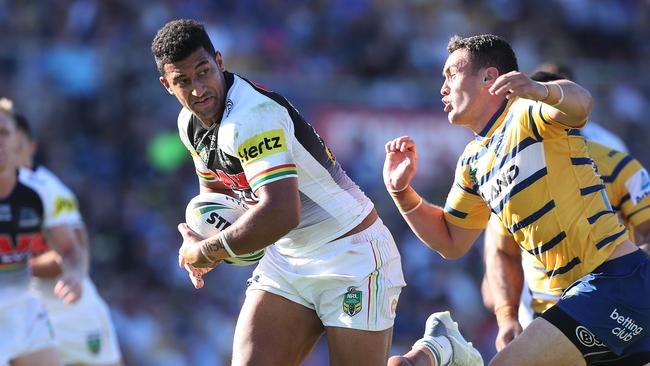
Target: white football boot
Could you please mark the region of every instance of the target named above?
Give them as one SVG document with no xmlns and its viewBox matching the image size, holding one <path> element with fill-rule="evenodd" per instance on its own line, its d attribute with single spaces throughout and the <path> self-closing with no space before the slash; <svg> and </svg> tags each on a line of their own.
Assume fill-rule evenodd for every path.
<svg viewBox="0 0 650 366">
<path fill-rule="evenodd" d="M 416 346 L 420 345 L 426 347 L 434 353 L 434 357 L 440 363 L 442 348 L 435 338 L 444 337 L 451 343 L 452 353 L 449 363 L 439 366 L 484 366 L 482 357 L 476 348 L 473 347 L 472 343 L 467 341 L 458 330 L 458 324 L 453 321 L 448 311 L 440 312 L 434 313 L 427 318 L 424 336 L 413 345 Z M 432 350 L 432 346 L 439 354 Z"/>
</svg>

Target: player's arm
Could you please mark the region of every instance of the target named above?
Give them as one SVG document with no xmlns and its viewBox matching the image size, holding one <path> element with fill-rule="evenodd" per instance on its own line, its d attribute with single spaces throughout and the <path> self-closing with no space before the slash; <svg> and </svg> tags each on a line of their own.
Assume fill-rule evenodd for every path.
<svg viewBox="0 0 650 366">
<path fill-rule="evenodd" d="M 447 259 L 459 258 L 467 252 L 480 233 L 482 229 L 467 229 L 447 222 L 443 208 L 426 202 L 418 194 L 410 185 L 410 182 L 415 175 L 417 167 L 417 151 L 415 142 L 409 136 L 404 136 L 390 141 L 385 145 L 386 153 L 383 175 L 385 184 L 399 210 L 415 234 L 428 246 Z"/>
<path fill-rule="evenodd" d="M 478 229 L 466 229 L 447 222 L 444 215 L 444 211 L 442 207 L 431 204 L 423 200 L 412 187 L 408 186 L 404 191 L 391 193 L 392 198 L 405 220 L 413 231 L 421 241 L 447 259 L 454 259 L 462 257 L 470 248 L 482 230 Z"/>
<path fill-rule="evenodd" d="M 591 94 L 583 87 L 569 80 L 560 80 L 542 83 L 534 81 L 524 74 L 518 71 L 514 71 L 498 76 L 490 88 L 490 92 L 495 95 L 502 95 L 509 99 L 517 97 L 544 102 L 543 113 L 553 120 L 569 127 L 582 127 L 591 111 L 594 103 Z"/>
<path fill-rule="evenodd" d="M 50 250 L 42 254 L 32 258 L 29 261 L 30 268 L 33 276 L 41 278 L 54 278 L 62 274 L 61 264 L 61 258 L 54 250 Z"/>
<path fill-rule="evenodd" d="M 520 250 L 517 244 L 511 236 L 502 235 L 489 224 L 486 229 L 484 243 L 486 275 L 494 304 L 494 310 L 499 328 L 499 332 L 495 341 L 497 351 L 501 350 L 518 335 L 523 331 L 518 319 L 518 311 L 523 280 L 523 273 Z"/>
<path fill-rule="evenodd" d="M 643 167 L 639 161 L 626 154 L 618 163 L 613 174 L 607 179 L 613 179 L 612 188 L 612 197 L 609 199 L 619 203 L 617 206 L 625 222 L 630 224 L 633 230 L 631 239 L 643 250 L 647 253 L 650 253 L 650 184 L 648 181 L 648 171 Z"/>
<path fill-rule="evenodd" d="M 42 254 L 30 259 L 29 264 L 33 276 L 43 278 L 54 278 L 62 275 L 61 258 L 54 250 L 48 250 Z M 89 237 L 85 225 L 81 224 L 82 225 L 75 225 L 73 230 L 77 239 L 79 244 L 86 255 L 84 256 L 86 268 L 89 268 L 90 255 L 89 254 Z"/>
<path fill-rule="evenodd" d="M 60 257 L 60 264 L 62 268 L 62 273 L 54 289 L 55 294 L 66 303 L 72 303 L 78 300 L 81 295 L 81 281 L 87 272 L 87 264 L 86 254 L 75 233 L 74 228 L 70 225 L 58 225 L 46 229 L 45 233 L 49 244 Z"/>
<path fill-rule="evenodd" d="M 238 255 L 248 253 L 265 247 L 275 242 L 285 235 L 299 224 L 301 206 L 297 178 L 286 178 L 262 186 L 255 193 L 260 201 L 248 210 L 227 229 L 212 237 L 202 240 L 191 231 L 186 224 L 178 225 L 184 240 L 180 253 L 187 263 L 199 268 L 210 267 L 233 254 Z"/>
</svg>

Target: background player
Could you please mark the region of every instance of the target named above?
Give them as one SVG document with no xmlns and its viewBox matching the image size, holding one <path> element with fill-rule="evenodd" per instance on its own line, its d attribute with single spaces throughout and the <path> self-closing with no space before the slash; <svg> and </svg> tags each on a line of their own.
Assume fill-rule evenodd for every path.
<svg viewBox="0 0 650 366">
<path fill-rule="evenodd" d="M 456 178 L 444 208 L 425 203 L 409 184 L 416 172 L 417 158 L 416 143 L 407 136 L 387 142 L 384 178 L 386 186 L 409 225 L 422 241 L 447 258 L 457 258 L 466 252 L 488 222 L 490 212 L 495 212 L 523 249 L 534 251 L 553 287 L 581 279 L 556 305 L 535 321 L 491 361 L 494 365 L 517 364 L 535 365 L 584 364 L 588 352 L 576 337 L 576 330 L 589 332 L 618 354 L 629 352 L 632 345 L 645 345 L 650 318 L 644 310 L 650 307 L 650 299 L 636 297 L 637 291 L 650 291 L 650 260 L 627 238 L 625 228 L 619 224 L 603 191 L 604 187 L 591 166 L 572 164 L 587 157 L 586 145 L 575 129 L 584 126 L 593 104 L 590 94 L 578 85 L 567 80 L 545 83 L 535 82 L 519 71 L 513 49 L 502 39 L 491 34 L 465 38 L 453 37 L 448 44 L 448 56 L 443 72 L 445 80 L 440 93 L 451 124 L 466 126 L 475 133 L 476 139 L 468 144 L 457 165 Z M 619 311 L 640 324 L 634 335 L 621 339 L 611 329 L 616 328 Z M 412 353 L 426 352 L 423 347 Z"/>
<path fill-rule="evenodd" d="M 541 264 L 528 253 L 522 253 L 519 247 L 510 234 L 504 231 L 496 218 L 492 216 L 491 223 L 486 230 L 485 239 L 486 276 L 487 282 L 483 292 L 485 298 L 489 299 L 491 309 L 495 310 L 499 327 L 499 333 L 496 340 L 497 351 L 501 349 L 523 330 L 534 318 L 556 303 L 564 288 L 548 288 L 545 275 L 534 268 L 540 268 Z M 587 141 L 590 159 L 596 164 L 598 172 L 603 180 L 607 195 L 615 211 L 630 231 L 630 237 L 635 238 L 637 244 L 647 243 L 650 232 L 650 187 L 643 187 L 641 183 L 643 177 L 648 175 L 647 170 L 635 159 L 623 152 L 617 151 L 593 141 Z M 533 80 L 545 82 L 563 79 L 561 76 L 546 72 L 537 72 L 530 76 Z M 626 364 L 634 364 L 633 355 L 622 359 L 612 355 L 619 362 Z M 523 266 L 526 272 L 522 272 L 522 255 L 527 264 Z M 603 136 L 600 132 L 596 137 Z"/>
<path fill-rule="evenodd" d="M 220 53 L 215 50 L 202 24 L 191 20 L 174 20 L 160 29 L 152 43 L 152 49 L 160 74 L 160 83 L 184 106 L 178 117 L 179 135 L 193 157 L 202 191 L 236 192 L 252 207 L 232 225 L 218 235 L 203 241 L 184 224 L 178 225 L 184 240 L 180 253 L 183 260 L 194 267 L 212 268 L 225 258 L 267 247 L 265 255 L 253 273 L 235 330 L 232 364 L 237 365 L 298 365 L 311 350 L 322 333 L 326 334 L 329 351 L 329 362 L 333 365 L 383 365 L 387 360 L 398 297 L 404 284 L 399 254 L 391 234 L 379 219 L 372 203 L 342 169 L 322 140 L 291 104 L 281 96 L 226 70 Z"/>
<path fill-rule="evenodd" d="M 88 274 L 82 280 L 83 297 L 75 303 L 67 305 L 54 295 L 52 290 L 58 277 L 62 272 L 60 256 L 47 245 L 47 240 L 32 249 L 33 256 L 29 263 L 33 274 L 32 287 L 38 298 L 42 300 L 47 310 L 55 335 L 57 347 L 65 364 L 102 365 L 119 365 L 121 357 L 118 342 L 107 305 L 98 293 Z M 71 226 L 84 250 L 89 253 L 88 234 L 80 214 L 76 197 L 52 172 L 42 165 L 35 165 L 33 160 L 37 146 L 27 119 L 16 113 L 17 165 L 34 171 L 34 176 L 55 195 L 56 212 L 65 213 L 68 220 L 64 223 Z M 85 261 L 89 262 L 89 254 Z"/>
<path fill-rule="evenodd" d="M 81 278 L 86 274 L 84 253 L 71 227 L 65 224 L 71 213 L 56 211 L 55 195 L 47 189 L 29 169 L 16 168 L 16 126 L 11 103 L 7 99 L 0 101 L 0 325 L 0 339 L 0 364 L 8 363 L 13 366 L 32 365 L 57 365 L 61 363 L 53 342 L 46 311 L 40 301 L 33 297 L 29 290 L 30 273 L 28 262 L 32 247 L 41 244 L 45 235 L 53 248 L 60 256 L 63 270 L 53 289 L 55 295 L 67 304 L 75 303 L 82 295 Z"/>
</svg>

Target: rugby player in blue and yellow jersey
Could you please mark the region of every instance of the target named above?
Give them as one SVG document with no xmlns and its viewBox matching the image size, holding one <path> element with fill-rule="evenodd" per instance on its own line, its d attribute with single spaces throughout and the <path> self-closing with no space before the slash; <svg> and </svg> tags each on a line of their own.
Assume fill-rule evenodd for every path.
<svg viewBox="0 0 650 366">
<path fill-rule="evenodd" d="M 444 208 L 426 203 L 409 184 L 416 172 L 417 155 L 415 142 L 406 136 L 387 142 L 384 176 L 386 186 L 409 225 L 423 242 L 447 258 L 457 258 L 466 253 L 494 213 L 523 250 L 530 251 L 543 266 L 550 286 L 576 281 L 557 302 L 492 359 L 492 365 L 584 365 L 587 351 L 581 341 L 601 342 L 618 355 L 650 351 L 646 345 L 650 320 L 650 296 L 638 296 L 650 292 L 650 260 L 628 239 L 625 227 L 620 224 L 605 193 L 602 181 L 590 164 L 574 164 L 589 158 L 586 143 L 577 130 L 584 125 L 594 103 L 590 94 L 576 83 L 566 80 L 543 83 L 534 81 L 519 71 L 515 54 L 507 41 L 492 35 L 482 35 L 467 38 L 453 37 L 448 44 L 448 56 L 443 72 L 445 80 L 440 91 L 450 123 L 472 129 L 477 137 L 468 144 L 458 162 L 455 179 Z M 399 360 L 403 365 L 420 358 L 444 359 L 448 348 L 439 342 L 434 324 L 411 352 Z"/>
<path fill-rule="evenodd" d="M 490 303 L 489 308 L 494 310 L 500 328 L 495 343 L 498 351 L 503 348 L 538 316 L 556 303 L 570 282 L 565 283 L 562 287 L 548 287 L 548 277 L 533 253 L 521 250 L 516 242 L 493 214 L 485 235 L 484 246 L 486 273 L 483 289 L 484 302 Z M 650 238 L 650 183 L 647 170 L 635 159 L 626 153 L 603 145 L 616 141 L 617 137 L 605 130 L 605 134 L 585 135 L 590 158 L 585 160 L 576 160 L 575 164 L 594 164 L 603 181 L 607 196 L 622 223 L 628 228 L 631 239 L 641 247 L 647 248 L 647 243 Z M 598 356 L 598 365 L 631 365 L 640 363 L 644 355 L 630 354 L 620 357 L 608 350 L 601 344 L 587 342 L 587 347 L 591 349 L 591 354 Z M 531 75 L 531 79 L 542 82 L 560 80 L 566 77 L 549 72 L 539 71 Z M 522 259 L 525 264 L 522 271 Z M 594 124 L 590 120 L 588 125 Z"/>
</svg>

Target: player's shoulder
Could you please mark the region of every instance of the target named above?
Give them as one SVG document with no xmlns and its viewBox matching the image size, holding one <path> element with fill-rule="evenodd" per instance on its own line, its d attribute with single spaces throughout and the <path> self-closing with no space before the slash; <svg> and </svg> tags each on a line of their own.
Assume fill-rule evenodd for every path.
<svg viewBox="0 0 650 366">
<path fill-rule="evenodd" d="M 218 137 L 218 142 L 227 141 L 243 141 L 258 134 L 271 130 L 286 127 L 287 115 L 287 109 L 271 97 L 273 93 L 233 73 L 234 77 L 233 84 L 227 96 L 223 117 L 219 128 Z"/>
<path fill-rule="evenodd" d="M 234 73 L 234 79 L 233 84 L 230 89 L 227 96 L 224 108 L 224 116 L 222 121 L 222 125 L 233 124 L 241 127 L 243 124 L 250 125 L 249 120 L 258 120 L 262 115 L 267 119 L 277 113 L 286 113 L 286 109 L 274 99 L 274 93 Z M 263 123 L 256 123 L 258 125 Z"/>
<path fill-rule="evenodd" d="M 186 131 L 191 122 L 192 118 L 192 112 L 184 107 L 179 111 L 179 113 L 177 119 L 177 124 L 180 131 Z"/>
<path fill-rule="evenodd" d="M 54 173 L 43 165 L 38 165 L 33 171 L 34 176 L 41 180 L 42 184 L 48 185 L 50 190 L 57 193 L 57 194 L 75 199 L 74 194 L 70 188 Z"/>
<path fill-rule="evenodd" d="M 42 201 L 46 201 L 49 196 L 53 195 L 51 185 L 49 185 L 47 180 L 40 176 L 34 171 L 26 168 L 20 167 L 18 169 L 18 173 L 17 177 L 18 183 L 26 187 L 30 190 L 36 193 Z"/>
<path fill-rule="evenodd" d="M 63 183 L 59 177 L 54 174 L 51 170 L 42 165 L 37 165 L 33 170 L 33 172 L 34 176 L 46 182 L 50 182 L 63 185 Z"/>
</svg>

